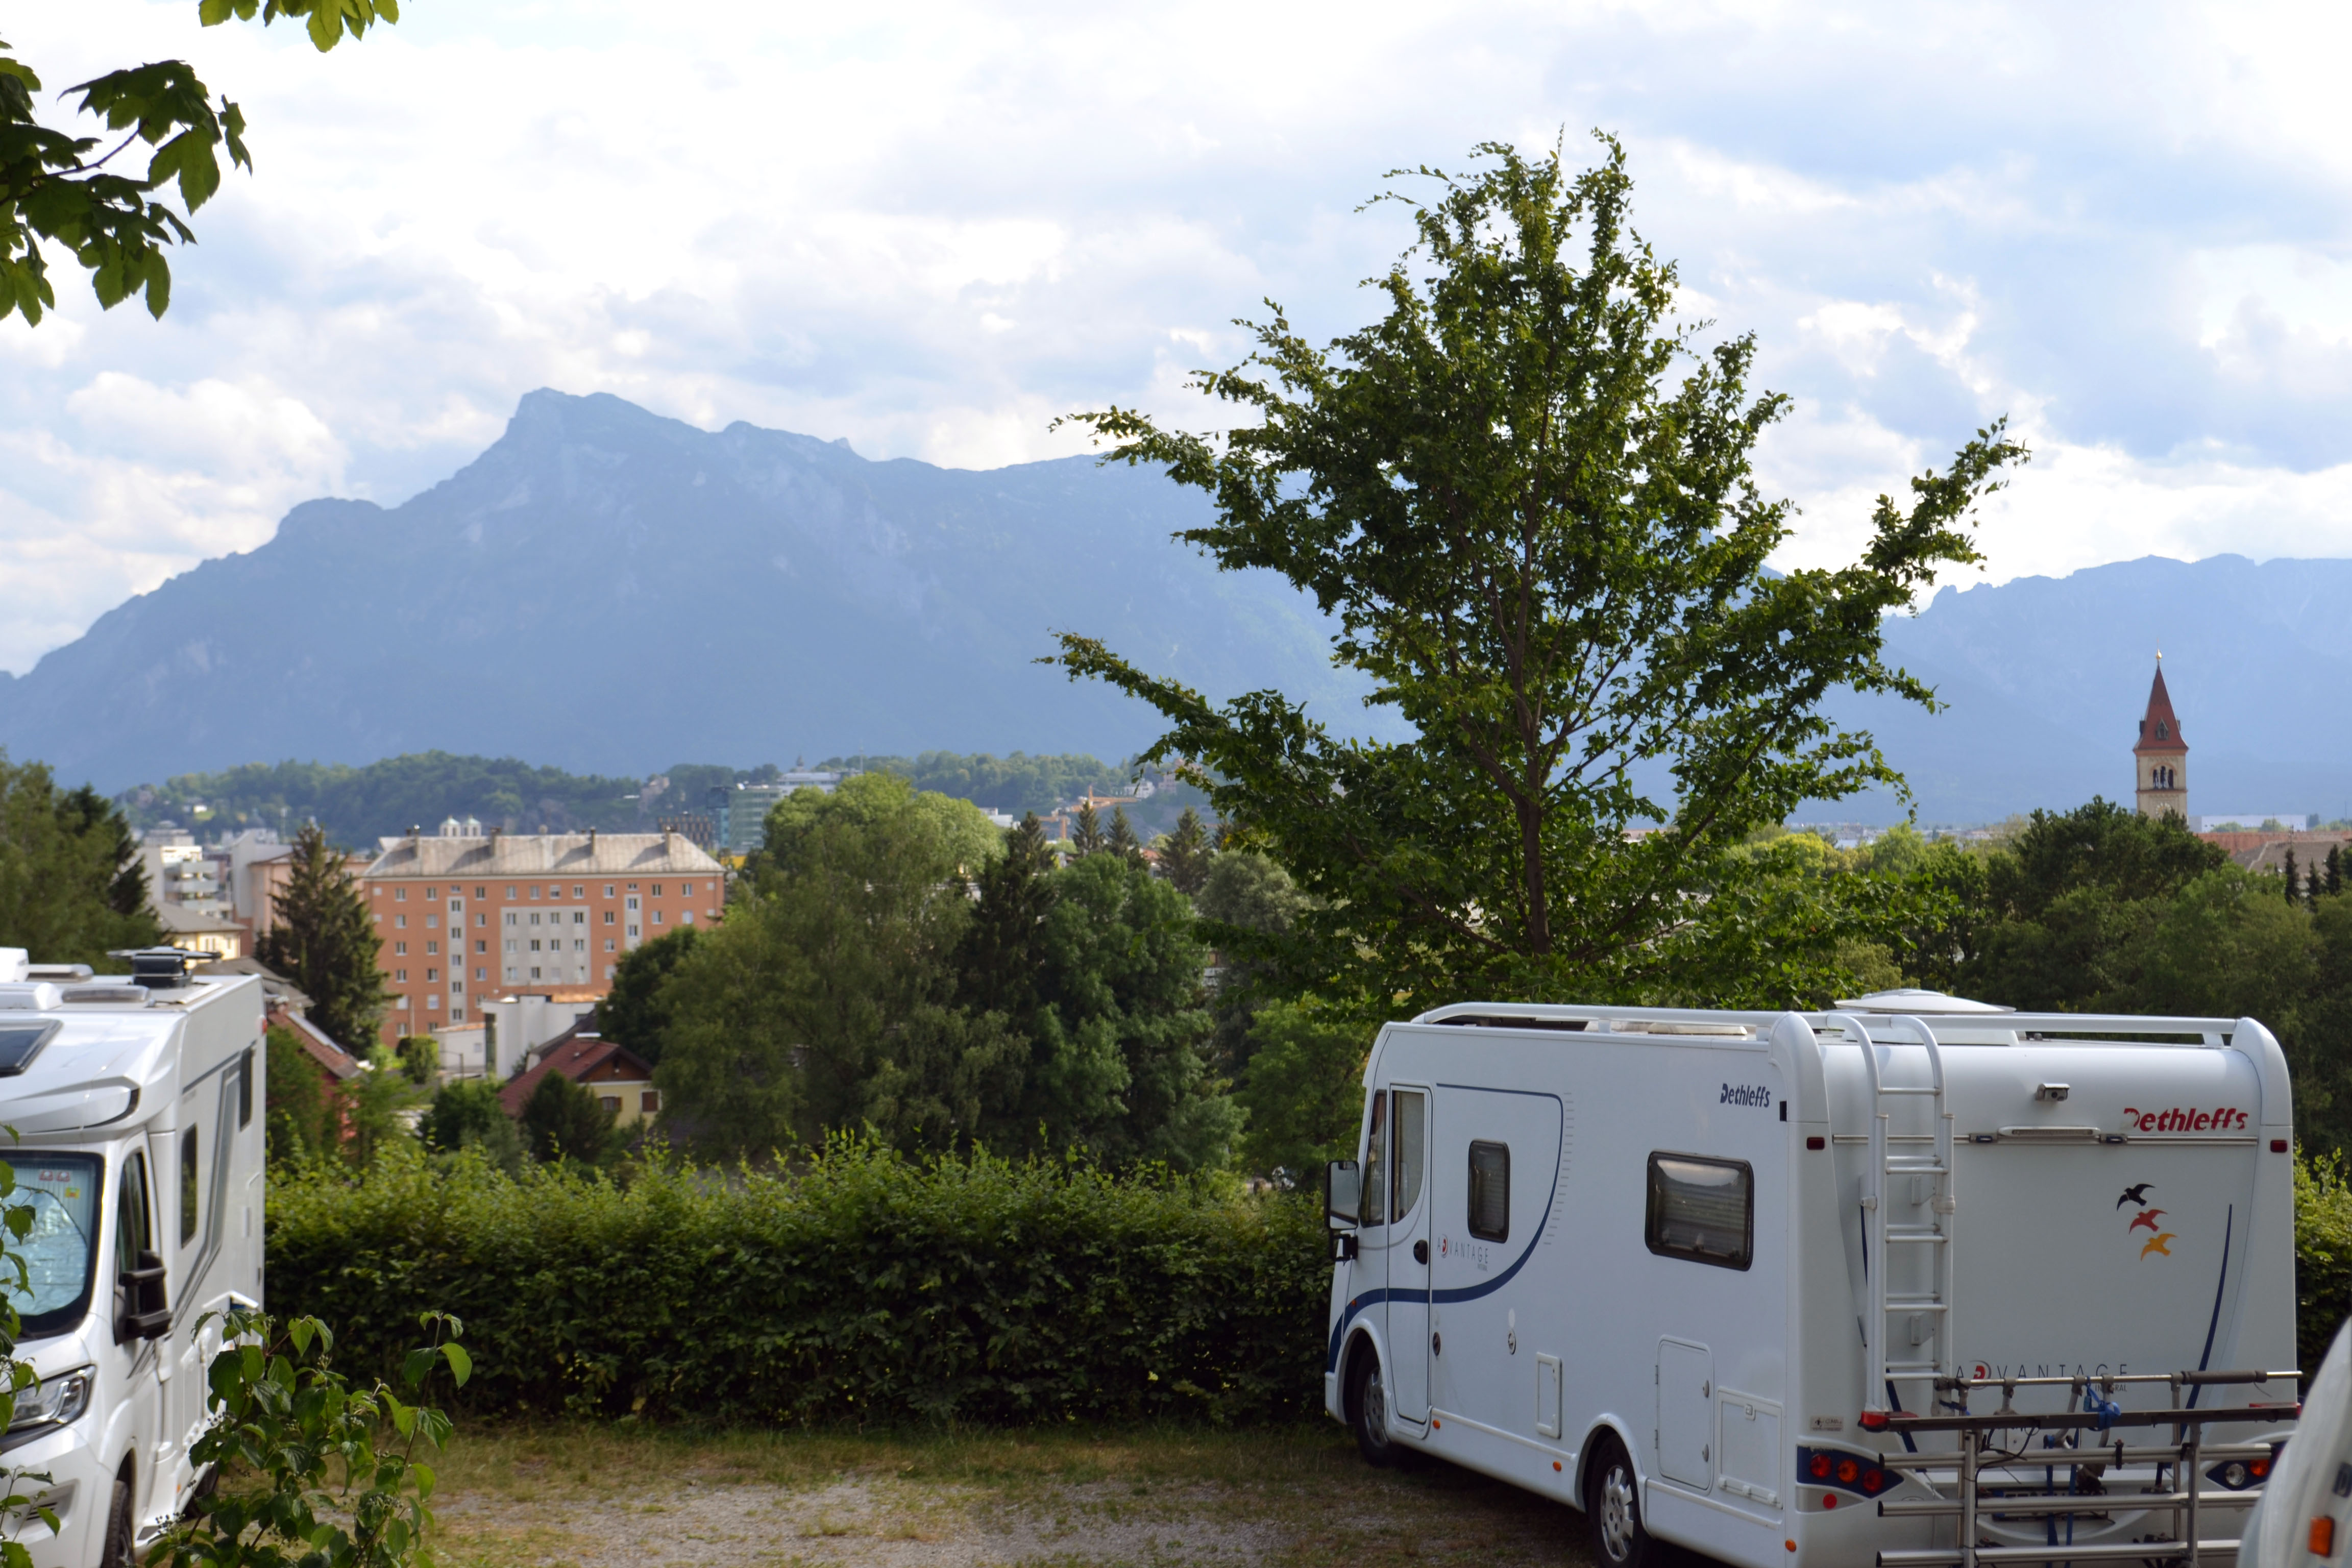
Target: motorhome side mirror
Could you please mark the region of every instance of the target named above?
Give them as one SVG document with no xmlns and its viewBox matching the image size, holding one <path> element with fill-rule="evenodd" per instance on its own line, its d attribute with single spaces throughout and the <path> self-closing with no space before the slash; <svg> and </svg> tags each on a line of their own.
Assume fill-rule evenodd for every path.
<svg viewBox="0 0 2352 1568">
<path fill-rule="evenodd" d="M 134 1267 L 122 1272 L 119 1279 L 125 1291 L 128 1310 L 117 1322 L 117 1342 L 126 1342 L 134 1339 L 156 1340 L 170 1333 L 171 1317 L 165 1296 L 165 1266 L 159 1253 L 144 1248 L 137 1253 Z"/>
<path fill-rule="evenodd" d="M 1355 1160 L 1332 1161 L 1327 1165 L 1326 1186 L 1327 1224 L 1333 1229 L 1352 1229 L 1358 1225 L 1360 1204 L 1360 1172 Z"/>
</svg>

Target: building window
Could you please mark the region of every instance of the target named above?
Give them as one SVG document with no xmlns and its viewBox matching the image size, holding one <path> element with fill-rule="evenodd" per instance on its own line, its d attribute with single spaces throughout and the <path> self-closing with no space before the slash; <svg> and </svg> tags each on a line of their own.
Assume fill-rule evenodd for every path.
<svg viewBox="0 0 2352 1568">
<path fill-rule="evenodd" d="M 530 914 L 529 923 L 532 925 L 541 924 L 541 916 L 538 911 L 534 911 Z"/>
<path fill-rule="evenodd" d="M 529 897 L 533 900 L 539 900 L 541 896 L 541 888 L 538 885 L 532 885 L 529 890 Z"/>
<path fill-rule="evenodd" d="M 621 1101 L 618 1096 L 599 1096 L 599 1103 L 602 1108 L 616 1116 L 619 1114 Z"/>
<path fill-rule="evenodd" d="M 626 884 L 626 891 L 633 894 L 638 891 L 638 884 Z"/>
<path fill-rule="evenodd" d="M 507 939 L 505 945 L 505 951 L 510 952 L 518 952 L 520 948 L 518 939 Z"/>
<path fill-rule="evenodd" d="M 583 899 L 586 895 L 585 886 L 582 885 L 574 885 L 572 896 L 575 899 Z"/>
<path fill-rule="evenodd" d="M 691 925 L 695 922 L 695 915 L 693 911 L 689 910 L 681 912 L 681 924 Z"/>
<path fill-rule="evenodd" d="M 585 925 L 587 911 L 582 910 L 573 911 L 572 916 L 572 922 L 576 925 Z"/>
<path fill-rule="evenodd" d="M 641 1113 L 649 1115 L 658 1113 L 660 1107 L 660 1099 L 659 1092 L 655 1090 L 645 1090 L 640 1092 L 640 1106 Z"/>
<path fill-rule="evenodd" d="M 615 896 L 615 887 L 612 884 L 605 884 L 604 889 L 604 897 L 610 899 Z"/>
<path fill-rule="evenodd" d="M 604 942 L 604 951 L 610 952 L 615 951 L 615 943 L 614 939 L 608 937 Z"/>
<path fill-rule="evenodd" d="M 383 889 L 382 886 L 371 886 L 370 892 L 372 897 L 381 897 L 383 893 Z"/>
<path fill-rule="evenodd" d="M 681 885 L 681 893 L 683 897 L 691 898 L 694 894 L 694 886 L 690 881 Z"/>
<path fill-rule="evenodd" d="M 517 885 L 509 884 L 505 886 L 505 896 L 509 901 L 519 898 L 519 890 Z"/>
<path fill-rule="evenodd" d="M 477 967 L 474 972 L 474 978 L 478 982 L 487 980 L 488 974 L 487 967 Z"/>
<path fill-rule="evenodd" d="M 625 900 L 625 908 L 632 912 L 639 909 L 639 900 L 634 896 Z"/>
<path fill-rule="evenodd" d="M 408 977 L 406 969 L 395 969 L 394 979 L 396 983 L 405 983 Z"/>
<path fill-rule="evenodd" d="M 574 939 L 573 949 L 574 952 L 582 952 L 587 950 L 587 942 L 583 939 Z"/>
<path fill-rule="evenodd" d="M 515 927 L 519 922 L 518 914 L 514 911 L 507 911 L 505 918 L 505 924 L 509 927 Z"/>
<path fill-rule="evenodd" d="M 530 969 L 530 975 L 531 979 L 536 980 L 541 978 L 541 970 L 539 966 L 534 966 Z"/>
<path fill-rule="evenodd" d="M 604 923 L 608 924 L 615 923 L 616 916 L 614 910 L 607 910 L 603 914 Z"/>
<path fill-rule="evenodd" d="M 438 981 L 439 975 L 437 968 L 428 967 L 425 973 L 425 978 L 426 983 L 430 984 Z"/>
<path fill-rule="evenodd" d="M 488 900 L 489 894 L 487 887 L 476 887 L 474 897 L 478 901 Z"/>
<path fill-rule="evenodd" d="M 651 895 L 657 898 L 663 895 L 663 885 L 656 883 L 651 885 Z"/>
<path fill-rule="evenodd" d="M 448 906 L 453 914 L 462 911 L 465 901 L 453 891 Z M 462 920 L 453 920 L 452 924 L 462 924 Z"/>
<path fill-rule="evenodd" d="M 464 980 L 453 973 L 450 988 L 453 994 L 461 994 L 464 990 Z"/>
<path fill-rule="evenodd" d="M 396 901 L 406 901 L 407 890 L 404 886 L 394 889 L 394 897 Z"/>
<path fill-rule="evenodd" d="M 437 941 L 428 941 L 425 944 L 425 952 L 429 954 L 437 953 L 439 950 Z"/>
<path fill-rule="evenodd" d="M 426 928 L 437 929 L 439 916 L 436 913 L 429 913 L 425 917 Z"/>
<path fill-rule="evenodd" d="M 486 912 L 478 912 L 476 919 L 478 927 L 488 926 L 489 922 Z"/>
<path fill-rule="evenodd" d="M 629 924 L 626 929 L 626 935 L 631 939 L 636 939 L 640 934 L 640 927 L 635 924 Z"/>
<path fill-rule="evenodd" d="M 395 916 L 394 921 L 396 929 L 406 929 L 406 920 L 404 914 Z"/>
<path fill-rule="evenodd" d="M 608 980 L 614 979 L 616 975 L 616 966 L 608 964 L 605 968 L 605 975 Z"/>
<path fill-rule="evenodd" d="M 450 1017 L 453 1024 L 460 1022 L 465 1018 L 465 1010 L 463 1006 L 453 1002 L 450 1010 Z"/>
<path fill-rule="evenodd" d="M 665 912 L 656 908 L 651 914 L 651 921 L 655 924 L 664 923 Z"/>
<path fill-rule="evenodd" d="M 442 999 L 438 994 L 431 994 L 427 999 L 427 1008 L 436 1010 L 441 1006 Z"/>
<path fill-rule="evenodd" d="M 407 952 L 407 947 L 404 942 L 394 942 L 394 952 L 396 956 L 405 956 Z"/>
<path fill-rule="evenodd" d="M 529 950 L 534 952 L 541 951 L 541 939 L 530 939 L 529 945 Z"/>
<path fill-rule="evenodd" d="M 505 977 L 508 981 L 511 982 L 517 979 L 519 974 L 519 969 L 509 965 L 505 971 Z"/>
<path fill-rule="evenodd" d="M 428 886 L 425 889 L 424 895 L 425 901 L 438 901 L 438 890 L 436 887 Z"/>
<path fill-rule="evenodd" d="M 478 953 L 486 953 L 488 950 L 487 941 L 476 940 L 474 951 Z"/>
<path fill-rule="evenodd" d="M 405 1011 L 409 1009 L 410 1004 L 409 997 L 404 994 L 395 995 L 394 1005 L 395 1011 Z"/>
</svg>

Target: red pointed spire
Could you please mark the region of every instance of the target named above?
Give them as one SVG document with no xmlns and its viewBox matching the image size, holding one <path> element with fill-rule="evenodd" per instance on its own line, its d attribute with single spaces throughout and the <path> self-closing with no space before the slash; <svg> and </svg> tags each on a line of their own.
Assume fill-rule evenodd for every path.
<svg viewBox="0 0 2352 1568">
<path fill-rule="evenodd" d="M 2161 753 L 2171 755 L 2185 754 L 2188 750 L 2170 701 L 2164 679 L 2159 654 L 2146 712 L 2139 725 L 2139 739 L 2134 749 L 2136 754 Z"/>
</svg>

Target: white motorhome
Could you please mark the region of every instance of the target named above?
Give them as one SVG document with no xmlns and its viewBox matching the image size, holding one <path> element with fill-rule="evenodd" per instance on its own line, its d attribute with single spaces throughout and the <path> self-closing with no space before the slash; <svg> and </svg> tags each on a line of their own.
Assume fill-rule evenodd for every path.
<svg viewBox="0 0 2352 1568">
<path fill-rule="evenodd" d="M 1748 1567 L 1936 1568 L 2010 1563 L 2188 1562 L 2229 1552 L 2294 1404 L 2293 1138 L 2288 1073 L 2277 1041 L 2254 1020 L 2022 1015 L 1927 992 L 1891 992 L 1817 1015 L 1486 1004 L 1449 1006 L 1383 1028 L 1369 1058 L 1360 1154 L 1326 1176 L 1335 1249 L 1325 1401 L 1374 1464 L 1428 1453 L 1582 1508 L 1604 1565 L 1636 1568 L 1663 1540 Z"/>
<path fill-rule="evenodd" d="M 264 1034 L 260 982 L 255 977 L 194 978 L 187 968 L 208 955 L 165 949 L 130 954 L 130 976 L 93 976 L 83 967 L 29 965 L 22 950 L 0 950 L 0 1119 L 16 1136 L 0 1143 L 34 1223 L 23 1245 L 31 1291 L 16 1293 L 23 1328 L 17 1352 L 41 1380 L 18 1398 L 14 1423 L 0 1440 L 0 1466 L 49 1478 L 28 1488 L 56 1509 L 58 1532 L 30 1522 L 16 1530 L 38 1568 L 127 1568 L 137 1548 L 184 1510 L 203 1482 L 187 1455 L 205 1419 L 206 1367 L 220 1341 L 217 1314 L 235 1302 L 260 1304 L 263 1286 Z"/>
</svg>

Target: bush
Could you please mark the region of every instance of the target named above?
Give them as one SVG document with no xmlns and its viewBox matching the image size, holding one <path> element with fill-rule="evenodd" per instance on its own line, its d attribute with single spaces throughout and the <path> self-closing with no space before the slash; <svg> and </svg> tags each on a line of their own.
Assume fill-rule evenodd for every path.
<svg viewBox="0 0 2352 1568">
<path fill-rule="evenodd" d="M 2341 1323 L 2352 1310 L 2352 1175 L 2340 1154 L 2308 1157 L 2297 1150 L 2295 1166 L 2296 1288 L 2298 1367 L 2308 1376 L 2315 1374 Z"/>
<path fill-rule="evenodd" d="M 872 1147 L 836 1142 L 796 1174 L 714 1176 L 655 1164 L 624 1185 L 574 1168 L 530 1168 L 510 1178 L 471 1149 L 441 1163 L 390 1150 L 362 1174 L 318 1165 L 281 1174 L 268 1210 L 272 1310 L 336 1322 L 345 1365 L 390 1373 L 408 1350 L 419 1311 L 436 1308 L 464 1319 L 477 1364 L 464 1401 L 471 1411 L 689 1417 L 718 1422 L 1003 1424 L 1176 1417 L 1230 1424 L 1288 1421 L 1318 1409 L 1330 1274 L 1319 1216 L 1311 1203 L 1175 1178 L 1115 1178 L 1084 1163 L 946 1159 L 919 1163 Z"/>
</svg>

